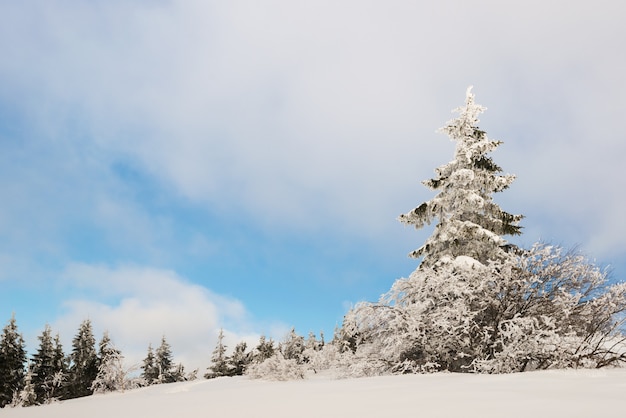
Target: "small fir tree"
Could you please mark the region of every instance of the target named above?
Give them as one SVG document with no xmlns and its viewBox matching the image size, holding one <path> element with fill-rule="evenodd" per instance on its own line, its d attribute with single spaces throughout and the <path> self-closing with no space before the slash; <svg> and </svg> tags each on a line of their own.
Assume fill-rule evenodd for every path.
<svg viewBox="0 0 626 418">
<path fill-rule="evenodd" d="M 159 369 L 156 363 L 156 358 L 155 358 L 153 349 L 151 344 L 149 344 L 147 355 L 143 361 L 142 370 L 143 370 L 141 375 L 144 380 L 146 385 L 150 385 L 158 383 L 159 373 Z"/>
<path fill-rule="evenodd" d="M 308 337 L 305 342 L 305 347 L 302 356 L 304 363 L 307 363 L 308 367 L 316 373 L 317 373 L 318 369 L 326 368 L 324 364 L 326 359 L 325 356 L 326 353 L 322 353 L 325 347 L 324 340 L 324 336 L 322 331 L 320 334 L 320 340 L 317 340 L 316 336 L 313 332 L 309 332 Z"/>
<path fill-rule="evenodd" d="M 25 344 L 22 336 L 18 331 L 15 316 L 13 314 L 8 324 L 4 328 L 0 340 L 0 408 L 4 407 L 12 402 L 14 394 L 20 392 L 24 383 L 25 369 L 27 357 L 26 356 Z"/>
<path fill-rule="evenodd" d="M 53 365 L 54 369 L 53 388 L 52 396 L 61 399 L 66 398 L 67 394 L 66 388 L 69 369 L 69 360 L 64 353 L 59 334 L 57 333 L 54 340 L 54 344 Z"/>
<path fill-rule="evenodd" d="M 297 364 L 302 364 L 304 362 L 304 358 L 305 342 L 303 337 L 299 335 L 295 332 L 295 328 L 292 328 L 285 340 L 281 345 L 281 351 L 285 359 L 290 360 L 295 360 Z"/>
<path fill-rule="evenodd" d="M 271 338 L 268 341 L 265 336 L 261 334 L 258 345 L 256 346 L 255 351 L 253 355 L 253 359 L 255 363 L 261 363 L 267 359 L 273 356 L 276 350 L 274 342 Z"/>
<path fill-rule="evenodd" d="M 15 392 L 11 403 L 11 407 L 27 407 L 37 405 L 37 396 L 35 392 L 35 386 L 32 381 L 33 374 L 31 368 L 29 367 L 25 375 L 24 379 L 24 383 L 20 391 Z"/>
<path fill-rule="evenodd" d="M 324 346 L 324 335 L 322 331 L 320 334 L 320 340 L 317 340 L 315 333 L 311 331 L 309 334 L 307 339 L 305 343 L 305 347 L 307 350 L 320 351 Z"/>
<path fill-rule="evenodd" d="M 224 337 L 223 330 L 220 329 L 216 346 L 211 357 L 211 364 L 209 367 L 207 373 L 203 376 L 208 379 L 213 378 L 232 375 L 232 371 L 229 358 L 226 354 L 227 347 L 223 341 Z"/>
<path fill-rule="evenodd" d="M 181 382 L 189 380 L 195 380 L 194 376 L 198 373 L 196 371 L 192 371 L 189 375 L 185 373 L 184 365 L 181 363 L 179 363 L 172 368 L 171 372 L 172 380 L 176 382 Z"/>
<path fill-rule="evenodd" d="M 157 383 L 171 383 L 176 381 L 172 370 L 174 365 L 173 360 L 171 348 L 169 344 L 166 340 L 165 336 L 163 336 L 160 345 L 157 349 L 155 353 L 155 365 L 158 372 Z"/>
<path fill-rule="evenodd" d="M 90 388 L 96 393 L 102 393 L 114 391 L 124 391 L 126 382 L 126 371 L 123 364 L 123 357 L 121 353 L 113 344 L 107 332 L 105 332 L 99 344 L 98 363 L 98 373 Z"/>
<path fill-rule="evenodd" d="M 247 348 L 247 342 L 240 342 L 234 347 L 233 353 L 230 357 L 229 366 L 232 372 L 232 375 L 238 376 L 244 374 L 246 370 L 252 359 L 251 352 L 246 352 Z"/>
</svg>

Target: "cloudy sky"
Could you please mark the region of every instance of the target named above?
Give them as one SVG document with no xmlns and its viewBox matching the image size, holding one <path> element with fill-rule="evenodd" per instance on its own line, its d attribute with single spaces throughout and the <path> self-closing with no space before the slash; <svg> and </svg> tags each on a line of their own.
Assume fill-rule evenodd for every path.
<svg viewBox="0 0 626 418">
<path fill-rule="evenodd" d="M 622 214 L 626 202 L 624 173 L 626 96 L 625 5 L 620 1 L 384 1 L 139 1 L 8 1 L 0 0 L 0 321 L 5 324 L 14 312 L 32 354 L 46 322 L 60 335 L 67 351 L 82 319 L 92 320 L 98 340 L 105 329 L 130 360 L 136 361 L 165 334 L 177 359 L 190 367 L 207 367 L 219 328 L 224 328 L 229 345 L 264 334 L 279 340 L 292 325 L 301 334 L 325 332 L 327 340 L 352 302 L 374 300 L 418 266 L 405 255 L 422 244 L 430 232 L 404 228 L 395 218 L 433 196 L 420 182 L 453 157 L 454 143 L 435 131 L 453 116 L 451 110 L 463 104 L 466 88 L 473 84 L 477 102 L 487 107 L 480 124 L 490 137 L 505 142 L 492 156 L 507 172 L 519 176 L 511 189 L 495 198 L 506 211 L 524 214 L 524 235 L 514 242 L 527 246 L 540 239 L 580 248 L 603 266 L 610 265 L 617 280 L 626 276 L 626 226 Z"/>
</svg>

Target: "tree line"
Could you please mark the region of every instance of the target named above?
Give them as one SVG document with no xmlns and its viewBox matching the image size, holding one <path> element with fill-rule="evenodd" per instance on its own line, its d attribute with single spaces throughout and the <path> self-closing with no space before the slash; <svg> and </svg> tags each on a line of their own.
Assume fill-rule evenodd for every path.
<svg viewBox="0 0 626 418">
<path fill-rule="evenodd" d="M 121 350 L 115 347 L 108 333 L 104 333 L 97 345 L 91 322 L 87 320 L 82 322 L 72 342 L 72 349 L 69 355 L 65 354 L 58 332 L 54 337 L 50 326 L 46 325 L 40 336 L 38 350 L 28 359 L 23 335 L 18 330 L 14 314 L 0 335 L 0 408 L 8 406 L 33 406 L 106 392 L 121 391 L 144 386 L 193 380 L 198 379 L 198 369 L 186 374 L 183 364 L 174 364 L 172 349 L 164 335 L 158 347 L 154 348 L 149 343 L 146 356 L 139 367 L 125 365 Z M 240 342 L 230 351 L 225 343 L 223 330 L 220 330 L 216 346 L 210 358 L 210 365 L 202 376 L 207 379 L 219 377 L 244 375 L 251 365 L 260 364 L 280 354 L 281 358 L 301 364 L 309 361 L 306 352 L 320 351 L 324 345 L 323 336 L 319 341 L 312 332 L 307 339 L 298 335 L 293 328 L 284 341 L 277 343 L 261 334 L 258 344 L 249 351 L 246 342 Z"/>
<path fill-rule="evenodd" d="M 51 328 L 47 324 L 39 338 L 39 347 L 29 360 L 27 356 L 23 337 L 18 331 L 15 315 L 4 328 L 0 340 L 0 408 L 8 405 L 27 406 L 48 403 L 56 399 L 60 400 L 81 397 L 93 393 L 93 383 L 99 374 L 99 370 L 107 360 L 112 349 L 108 335 L 104 335 L 97 352 L 90 320 L 86 320 L 80 326 L 72 342 L 72 350 L 69 355 L 65 355 L 58 333 L 53 338 Z"/>
</svg>

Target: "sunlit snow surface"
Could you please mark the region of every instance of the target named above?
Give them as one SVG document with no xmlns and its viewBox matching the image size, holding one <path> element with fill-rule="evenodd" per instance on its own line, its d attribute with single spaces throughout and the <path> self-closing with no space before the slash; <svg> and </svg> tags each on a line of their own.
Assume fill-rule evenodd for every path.
<svg viewBox="0 0 626 418">
<path fill-rule="evenodd" d="M 503 375 L 444 374 L 392 376 L 354 379 L 336 379 L 329 376 L 312 376 L 306 380 L 283 382 L 249 380 L 244 377 L 214 379 L 154 386 L 121 393 L 99 395 L 43 406 L 0 410 L 1 417 L 91 418 L 144 417 L 280 417 L 299 418 L 316 417 L 387 417 L 392 416 L 415 417 L 573 417 L 626 416 L 626 373 L 626 369 L 608 369 L 604 370 L 578 370 L 533 372 Z"/>
</svg>

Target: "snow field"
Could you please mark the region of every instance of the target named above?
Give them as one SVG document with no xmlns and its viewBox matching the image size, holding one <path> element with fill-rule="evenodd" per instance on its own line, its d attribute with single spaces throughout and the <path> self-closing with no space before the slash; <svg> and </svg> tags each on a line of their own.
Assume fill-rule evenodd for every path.
<svg viewBox="0 0 626 418">
<path fill-rule="evenodd" d="M 41 417 L 51 418 L 194 417 L 268 417 L 277 418 L 342 417 L 379 418 L 393 416 L 416 417 L 569 417 L 611 417 L 626 416 L 626 368 L 599 370 L 559 370 L 496 375 L 453 374 L 409 375 L 337 380 L 331 376 L 314 375 L 305 380 L 282 382 L 251 380 L 245 377 L 222 378 L 158 385 L 126 392 L 91 396 L 43 406 L 0 410 L 0 417 L 36 418 Z"/>
</svg>

